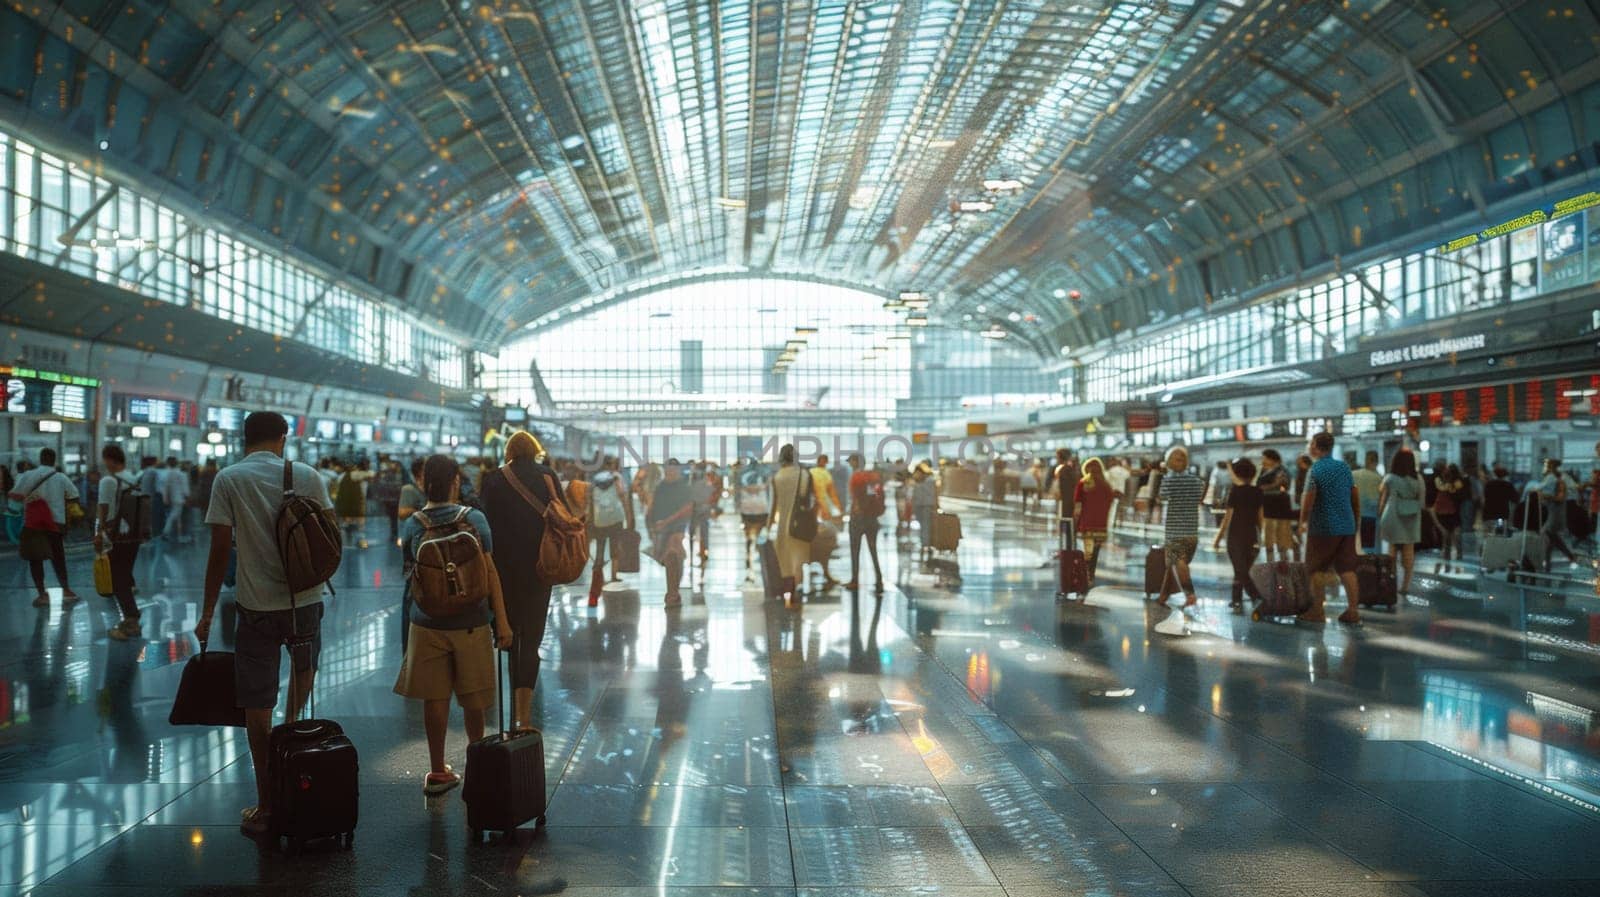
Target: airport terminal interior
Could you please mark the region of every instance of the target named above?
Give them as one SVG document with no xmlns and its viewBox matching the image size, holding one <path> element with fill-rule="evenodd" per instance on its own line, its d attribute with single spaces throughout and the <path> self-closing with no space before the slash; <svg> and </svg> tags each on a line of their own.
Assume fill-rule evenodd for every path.
<svg viewBox="0 0 1600 897">
<path fill-rule="evenodd" d="M 575 897 L 1551 897 L 1600 893 L 1600 2 L 1571 0 L 21 0 L 0 17 L 0 897 L 571 895 Z"/>
</svg>

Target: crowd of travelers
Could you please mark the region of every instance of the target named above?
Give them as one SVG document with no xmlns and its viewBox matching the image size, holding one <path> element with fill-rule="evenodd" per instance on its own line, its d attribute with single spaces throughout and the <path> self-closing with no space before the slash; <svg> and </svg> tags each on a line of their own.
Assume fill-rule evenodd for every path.
<svg viewBox="0 0 1600 897">
<path fill-rule="evenodd" d="M 860 453 L 802 464 L 793 444 L 781 447 L 774 464 L 750 457 L 727 467 L 710 461 L 643 463 L 630 473 L 613 457 L 593 466 L 550 457 L 534 435 L 518 431 L 505 442 L 503 459 L 323 459 L 315 467 L 285 458 L 288 424 L 280 414 L 258 411 L 244 421 L 244 453 L 227 466 L 129 458 L 119 444 L 104 446 L 97 469 L 77 483 L 58 469 L 54 450 L 41 451 L 37 466 L 0 471 L 0 486 L 21 518 L 19 552 L 28 560 L 39 607 L 49 607 L 43 565 L 51 563 L 66 607 L 81 600 L 69 586 L 62 534 L 77 524 L 91 528 L 98 592 L 115 602 L 121 618 L 107 633 L 116 640 L 142 637 L 133 571 L 141 545 L 194 540 L 201 524 L 210 531 L 197 636 L 205 645 L 223 588 L 235 589 L 234 686 L 256 770 L 257 802 L 241 814 L 244 832 L 270 832 L 274 802 L 266 771 L 284 648 L 290 657 L 289 714 L 302 712 L 316 675 L 325 581 L 298 571 L 365 544 L 369 517 L 386 518 L 404 563 L 401 625 L 403 657 L 394 692 L 420 702 L 431 764 L 422 788 L 434 796 L 463 782 L 446 758 L 450 700 L 462 707 L 468 742 L 480 742 L 497 689 L 496 650 L 510 658 L 511 734 L 535 732 L 533 698 L 552 589 L 591 569 L 587 600 L 591 608 L 647 555 L 666 570 L 664 605 L 670 615 L 683 605 L 684 580 L 709 561 L 711 524 L 727 503 L 743 524 L 745 578 L 791 609 L 822 589 L 862 587 L 864 546 L 878 593 L 885 588 L 877 541 L 889 513 L 902 546 L 918 533 L 923 560 L 954 547 L 944 497 L 977 492 L 972 470 L 952 460 L 869 464 Z M 1592 540 L 1600 488 L 1600 467 L 1583 483 L 1550 458 L 1541 475 L 1518 487 L 1501 465 L 1464 474 L 1452 463 L 1422 471 L 1411 450 L 1399 448 L 1381 472 L 1375 451 L 1357 469 L 1335 456 L 1334 437 L 1322 432 L 1290 463 L 1272 448 L 1200 471 L 1185 446 L 1173 446 L 1157 464 L 1114 457 L 1080 459 L 1067 449 L 1019 466 L 1023 509 L 1049 502 L 1082 549 L 1090 588 L 1111 533 L 1129 520 L 1160 526 L 1158 601 L 1182 593 L 1186 608 L 1199 601 L 1190 569 L 1201 541 L 1203 508 L 1233 569 L 1231 607 L 1243 613 L 1245 596 L 1265 600 L 1251 573 L 1260 557 L 1338 581 L 1349 600 L 1340 622 L 1359 623 L 1361 556 L 1382 551 L 1405 573 L 1397 591 L 1409 592 L 1417 549 L 1431 529 L 1444 573 L 1461 562 L 1463 534 L 1485 533 L 1517 518 L 1570 560 Z M 840 584 L 828 566 L 842 531 L 849 537 L 849 580 Z M 1321 593 L 1299 618 L 1322 621 Z M 1181 610 L 1155 629 L 1181 634 Z M 1013 476 L 996 460 L 996 482 Z"/>
</svg>

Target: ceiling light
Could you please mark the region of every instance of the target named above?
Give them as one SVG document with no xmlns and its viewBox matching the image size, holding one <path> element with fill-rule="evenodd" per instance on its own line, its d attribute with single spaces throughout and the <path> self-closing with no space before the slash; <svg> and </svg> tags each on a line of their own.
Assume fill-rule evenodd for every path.
<svg viewBox="0 0 1600 897">
<path fill-rule="evenodd" d="M 906 308 L 919 311 L 929 308 L 930 302 L 925 296 L 914 300 L 908 300 L 904 303 Z"/>
<path fill-rule="evenodd" d="M 786 352 L 796 353 L 807 346 L 806 340 L 795 339 L 791 339 L 786 342 Z"/>
<path fill-rule="evenodd" d="M 992 178 L 983 180 L 982 185 L 984 189 L 993 192 L 1011 192 L 1020 191 L 1024 185 L 1020 180 L 1011 178 L 996 179 Z"/>
<path fill-rule="evenodd" d="M 953 139 L 937 139 L 929 142 L 928 147 L 932 149 L 946 149 L 954 147 L 957 142 Z"/>
<path fill-rule="evenodd" d="M 717 197 L 716 200 L 717 205 L 725 209 L 732 210 L 737 210 L 746 208 L 747 204 L 744 200 L 727 197 Z"/>
<path fill-rule="evenodd" d="M 808 335 L 814 335 L 818 333 L 818 329 L 813 326 L 798 326 L 794 329 L 797 334 Z"/>
<path fill-rule="evenodd" d="M 883 307 L 886 310 L 897 311 L 906 309 L 906 303 L 897 299 L 891 299 L 884 302 Z"/>
<path fill-rule="evenodd" d="M 926 299 L 926 294 L 920 291 L 903 291 L 898 294 L 898 299 L 903 302 L 909 302 L 917 300 L 922 300 Z"/>
<path fill-rule="evenodd" d="M 1067 295 L 1066 290 L 1062 288 L 1057 288 L 1052 292 L 1055 299 L 1065 299 Z"/>
<path fill-rule="evenodd" d="M 1017 311 L 1013 311 L 1008 314 L 1008 319 L 1013 322 L 1020 322 L 1023 316 Z"/>
<path fill-rule="evenodd" d="M 901 341 L 909 341 L 910 338 L 909 334 L 894 334 L 887 337 L 888 340 L 900 342 Z"/>
<path fill-rule="evenodd" d="M 907 325 L 915 327 L 926 327 L 929 323 L 927 317 L 922 315 L 913 315 L 907 317 L 906 321 Z"/>
<path fill-rule="evenodd" d="M 950 202 L 950 211 L 954 213 L 982 213 L 994 210 L 995 204 L 988 200 L 960 200 Z"/>
</svg>

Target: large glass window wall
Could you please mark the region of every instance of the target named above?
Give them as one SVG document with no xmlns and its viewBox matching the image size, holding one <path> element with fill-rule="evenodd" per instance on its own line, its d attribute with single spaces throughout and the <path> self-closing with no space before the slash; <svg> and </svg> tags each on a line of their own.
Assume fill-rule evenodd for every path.
<svg viewBox="0 0 1600 897">
<path fill-rule="evenodd" d="M 551 398 L 565 411 L 582 415 L 624 411 L 656 404 L 678 416 L 662 424 L 702 423 L 712 432 L 740 430 L 740 421 L 766 409 L 834 413 L 867 429 L 888 429 L 899 402 L 911 395 L 911 329 L 878 295 L 832 285 L 794 280 L 724 279 L 671 286 L 572 318 L 510 343 L 491 364 L 491 381 L 502 399 L 526 405 L 539 404 L 529 373 L 535 364 Z M 703 413 L 682 411 L 703 406 Z"/>
<path fill-rule="evenodd" d="M 1504 304 L 1513 304 L 1600 281 L 1600 206 L 1535 225 L 1452 252 L 1427 250 L 1376 263 L 1308 286 L 1299 287 L 1251 307 L 1207 317 L 1095 358 L 1072 376 L 1081 377 L 1087 401 L 1138 400 L 1163 387 L 1191 379 L 1322 360 L 1353 350 L 1359 338 Z"/>
<path fill-rule="evenodd" d="M 250 243 L 218 231 L 13 136 L 0 131 L 0 249 L 166 302 L 184 306 L 266 333 L 307 343 L 321 350 L 422 377 L 442 386 L 467 387 L 466 352 L 453 341 L 424 326 L 418 318 Z"/>
</svg>

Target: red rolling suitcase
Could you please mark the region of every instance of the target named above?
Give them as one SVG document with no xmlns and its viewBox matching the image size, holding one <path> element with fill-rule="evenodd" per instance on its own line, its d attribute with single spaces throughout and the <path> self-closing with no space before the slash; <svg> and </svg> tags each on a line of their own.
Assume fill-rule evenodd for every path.
<svg viewBox="0 0 1600 897">
<path fill-rule="evenodd" d="M 508 835 L 530 820 L 537 820 L 537 827 L 544 826 L 546 809 L 545 755 L 542 734 L 538 732 L 510 733 L 505 728 L 505 696 L 502 652 L 496 648 L 498 732 L 468 746 L 467 763 L 462 786 L 462 797 L 467 806 L 467 821 L 475 841 L 481 841 L 485 831 L 499 831 Z"/>
<path fill-rule="evenodd" d="M 1088 572 L 1086 558 L 1083 552 L 1075 547 L 1072 521 L 1064 518 L 1060 523 L 1060 542 L 1057 555 L 1058 589 L 1056 594 L 1057 600 L 1066 600 L 1069 595 L 1074 595 L 1081 600 L 1086 598 L 1089 587 Z"/>
</svg>

